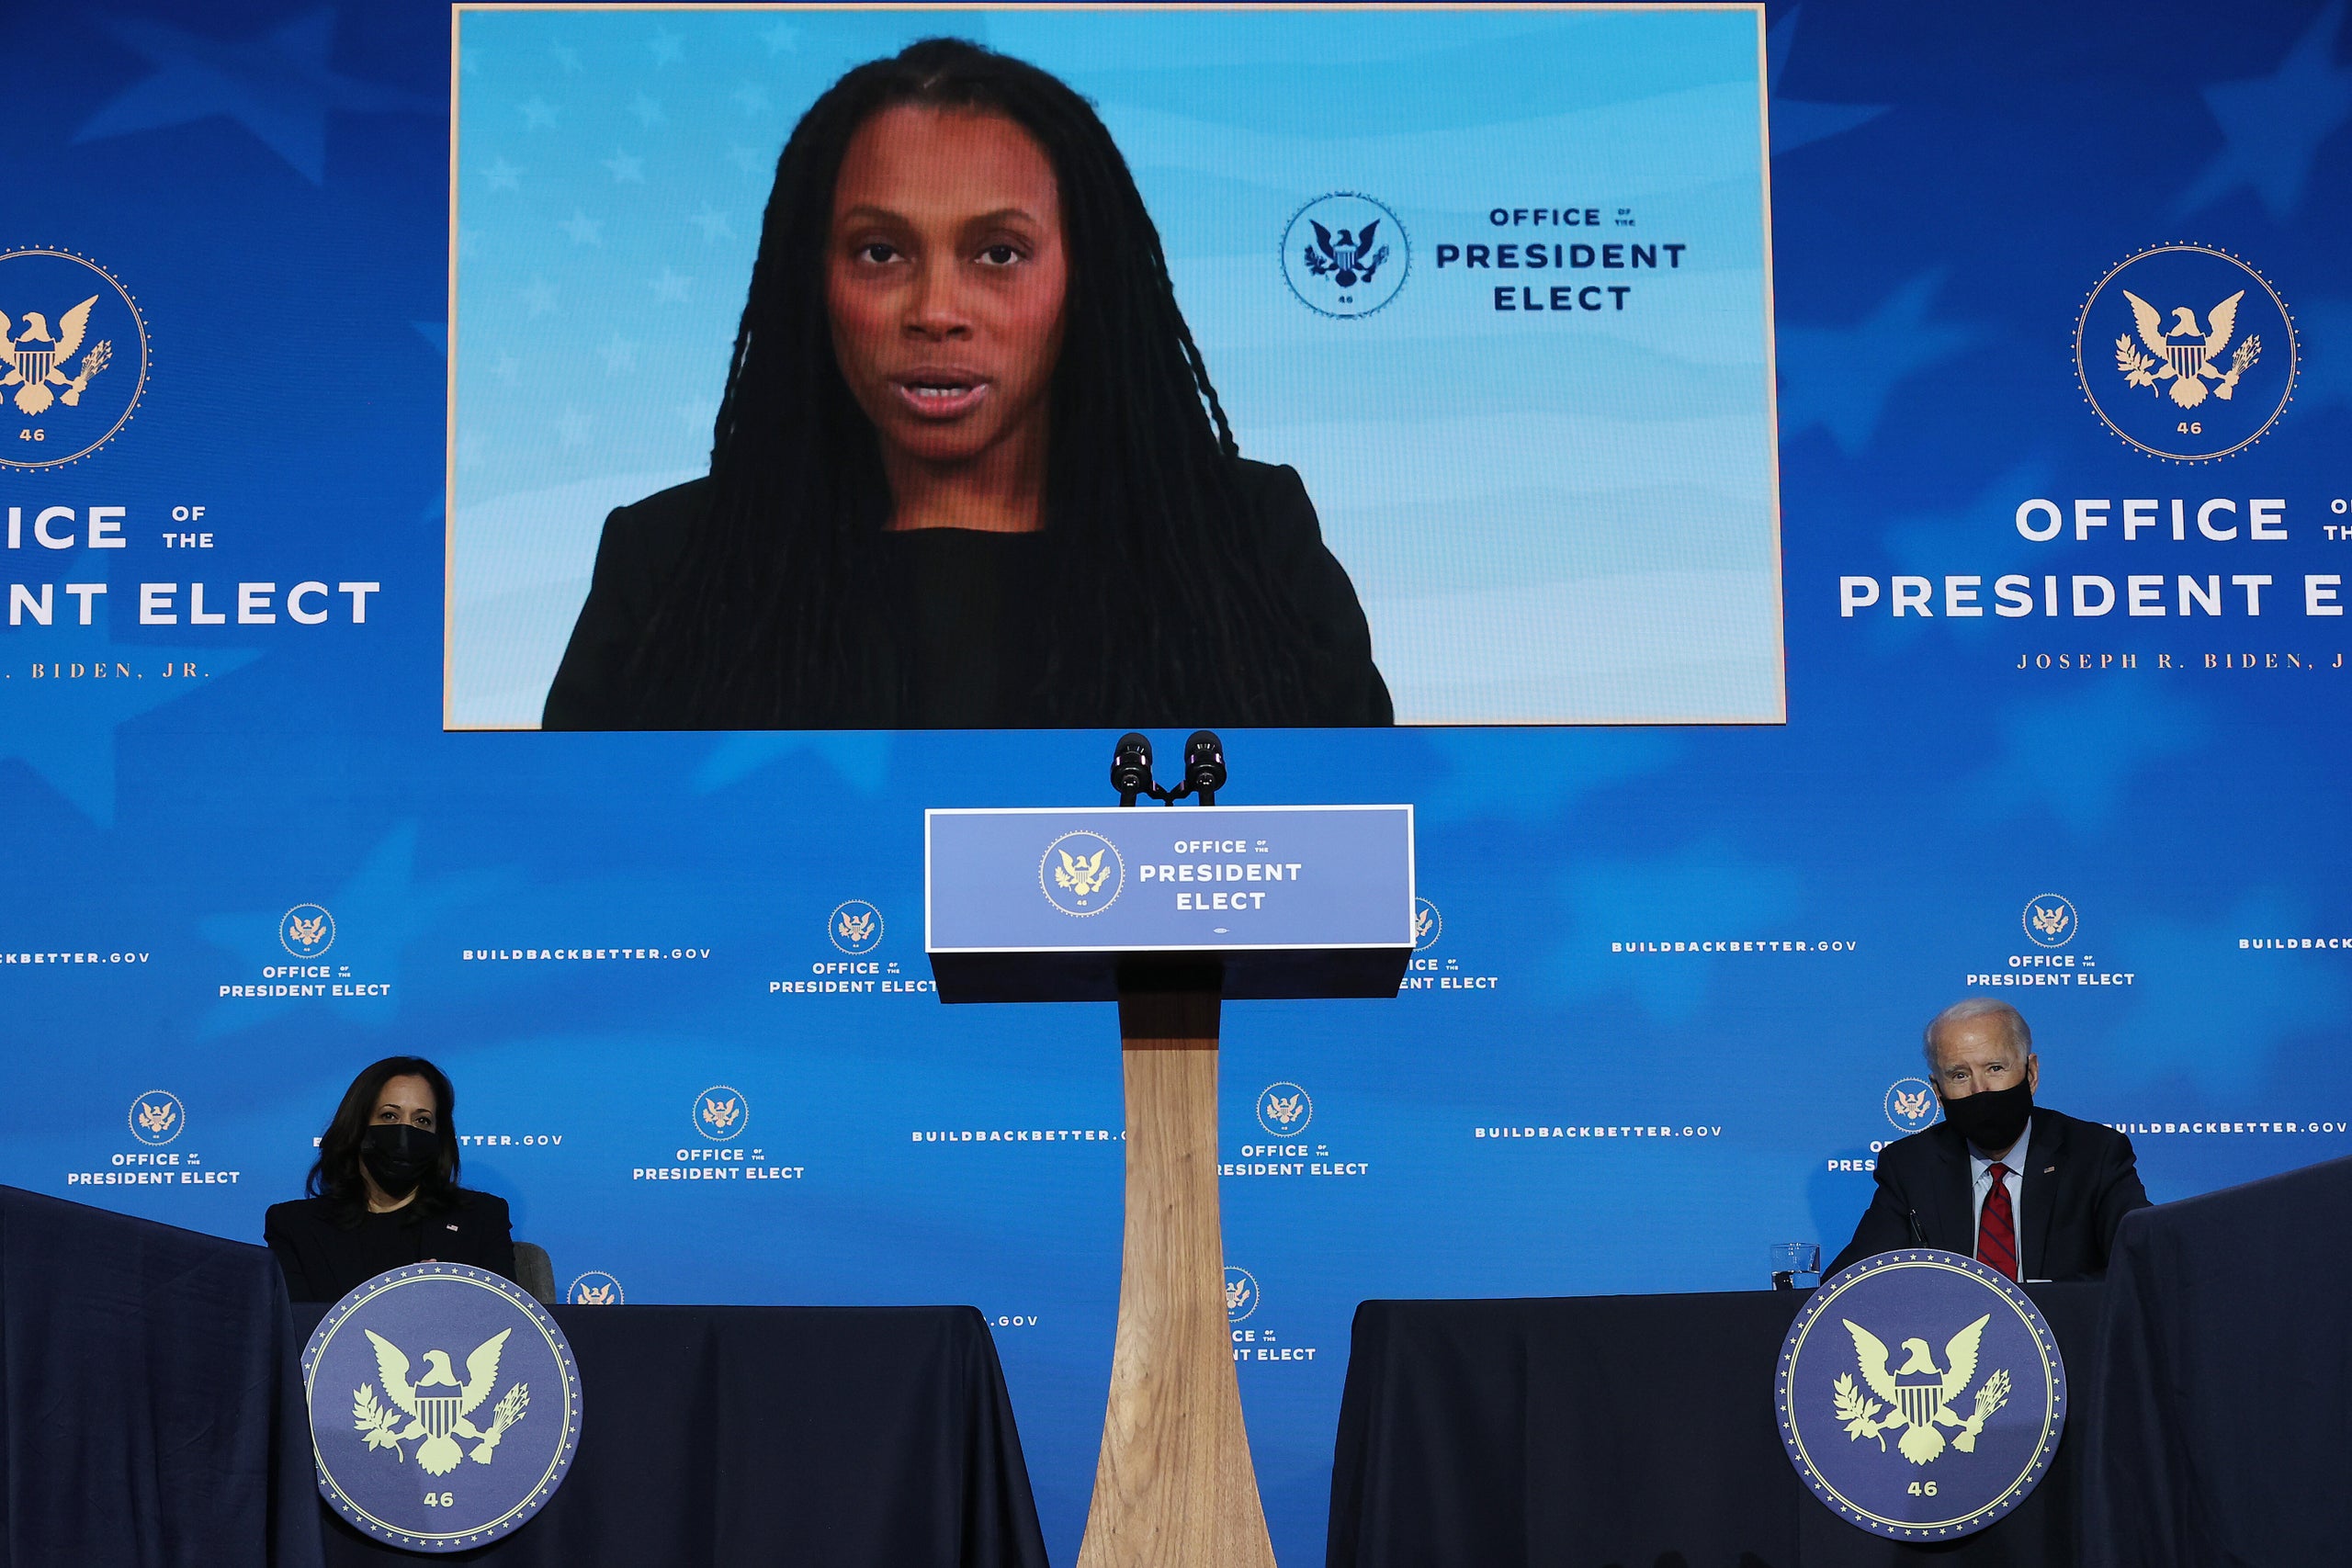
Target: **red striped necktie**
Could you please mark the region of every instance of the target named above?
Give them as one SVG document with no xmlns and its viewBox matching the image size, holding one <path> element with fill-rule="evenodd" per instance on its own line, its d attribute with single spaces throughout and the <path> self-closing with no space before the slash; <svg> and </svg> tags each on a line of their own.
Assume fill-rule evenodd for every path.
<svg viewBox="0 0 2352 1568">
<path fill-rule="evenodd" d="M 1978 1260 L 2013 1280 L 2018 1277 L 2016 1235 L 2011 1200 L 2006 1184 L 2007 1166 L 1994 1162 L 1986 1169 L 1993 1181 L 1982 1206 L 1976 1251 Z"/>
</svg>

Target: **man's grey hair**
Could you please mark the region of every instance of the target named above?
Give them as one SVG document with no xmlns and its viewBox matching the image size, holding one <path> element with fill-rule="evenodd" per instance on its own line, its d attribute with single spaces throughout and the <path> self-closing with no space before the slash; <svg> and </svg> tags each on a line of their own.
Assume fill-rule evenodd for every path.
<svg viewBox="0 0 2352 1568">
<path fill-rule="evenodd" d="M 2030 1029 L 2018 1010 L 2006 1001 L 1985 997 L 1971 997 L 1951 1004 L 1935 1016 L 1923 1030 L 1923 1053 L 1931 1073 L 1939 1069 L 1935 1043 L 1939 1031 L 1945 1025 L 1989 1016 L 1998 1017 L 2003 1022 L 2007 1043 L 2020 1062 L 2033 1051 Z"/>
</svg>

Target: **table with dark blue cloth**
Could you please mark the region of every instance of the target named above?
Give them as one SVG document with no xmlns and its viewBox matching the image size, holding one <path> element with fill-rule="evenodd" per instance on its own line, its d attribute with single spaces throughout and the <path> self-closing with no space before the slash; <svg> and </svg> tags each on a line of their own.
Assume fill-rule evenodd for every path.
<svg viewBox="0 0 2352 1568">
<path fill-rule="evenodd" d="M 315 1483 L 300 1396 L 299 1360 L 281 1271 L 267 1250 L 24 1190 L 0 1186 L 0 1568 L 309 1568 L 320 1562 Z"/>
<path fill-rule="evenodd" d="M 2352 1159 L 2339 1159 L 2127 1215 L 2111 1254 L 2102 1357 L 2107 1404 L 2084 1459 L 2086 1562 L 2099 1568 L 2287 1568 L 2352 1562 Z"/>
<path fill-rule="evenodd" d="M 582 1429 L 576 1456 L 559 1491 L 538 1516 L 497 1543 L 442 1560 L 569 1568 L 763 1568 L 766 1565 L 857 1564 L 873 1568 L 1045 1568 L 1046 1559 L 1029 1480 L 992 1336 L 973 1307 L 831 1308 L 616 1305 L 551 1308 L 575 1355 L 582 1387 Z M 368 1541 L 321 1505 L 330 1564 L 420 1563 L 428 1560 Z M 326 1309 L 298 1304 L 296 1325 L 306 1337 Z"/>
<path fill-rule="evenodd" d="M 1778 1437 L 1773 1399 L 1777 1353 L 1806 1292 L 1525 1300 L 1364 1302 L 1356 1314 L 1335 1455 L 1327 1560 L 1329 1568 L 1810 1568 L 1926 1561 L 1980 1568 L 2074 1563 L 2077 1559 L 2079 1421 L 2094 1409 L 2100 1285 L 2029 1286 L 2064 1356 L 2071 1384 L 2067 1435 L 2041 1486 L 2009 1516 L 1967 1540 L 1928 1546 L 1883 1540 L 1839 1519 L 1802 1484 Z"/>
</svg>

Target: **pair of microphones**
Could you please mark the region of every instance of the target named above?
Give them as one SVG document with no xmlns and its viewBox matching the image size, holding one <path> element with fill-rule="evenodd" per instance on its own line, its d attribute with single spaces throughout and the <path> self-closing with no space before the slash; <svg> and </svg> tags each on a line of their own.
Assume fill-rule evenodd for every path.
<svg viewBox="0 0 2352 1568">
<path fill-rule="evenodd" d="M 1121 807 L 1135 807 L 1139 797 L 1146 796 L 1170 806 L 1190 795 L 1204 806 L 1215 806 L 1216 793 L 1227 781 L 1221 739 L 1204 728 L 1191 735 L 1186 741 L 1183 783 L 1173 790 L 1155 784 L 1153 777 L 1153 750 L 1148 739 L 1136 731 L 1125 734 L 1116 741 L 1110 776 L 1112 784 L 1119 793 Z"/>
</svg>

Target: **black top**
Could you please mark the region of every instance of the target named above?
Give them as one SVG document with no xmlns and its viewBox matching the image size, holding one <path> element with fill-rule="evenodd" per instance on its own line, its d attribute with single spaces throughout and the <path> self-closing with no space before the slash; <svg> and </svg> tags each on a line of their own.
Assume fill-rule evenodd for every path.
<svg viewBox="0 0 2352 1568">
<path fill-rule="evenodd" d="M 2125 1213 L 2149 1206 L 2129 1138 L 2113 1129 L 2036 1106 L 2026 1139 L 2029 1168 L 2021 1172 L 2023 1201 L 2021 1279 L 2064 1280 L 2103 1276 L 2117 1231 Z M 1890 1144 L 1877 1157 L 1875 1194 L 1849 1245 L 1829 1267 L 1833 1273 L 1867 1256 L 1920 1245 L 1973 1257 L 1975 1224 L 1973 1179 L 1965 1139 L 1947 1122 Z M 1915 1235 L 1911 1217 L 1916 1212 L 1920 1230 Z"/>
<path fill-rule="evenodd" d="M 888 532 L 883 537 L 892 594 L 906 607 L 904 641 L 908 662 L 908 696 L 901 722 L 908 728 L 1008 728 L 1033 724 L 1028 690 L 1045 652 L 1035 634 L 1039 620 L 1022 602 L 1023 586 L 1035 580 L 1044 561 L 1043 535 L 980 532 L 956 527 Z"/>
<path fill-rule="evenodd" d="M 516 1271 L 507 1201 L 486 1193 L 462 1192 L 458 1206 L 433 1213 L 421 1213 L 415 1203 L 388 1213 L 366 1213 L 348 1229 L 338 1224 L 326 1199 L 311 1197 L 271 1206 L 266 1215 L 265 1239 L 284 1272 L 290 1300 L 333 1303 L 377 1274 L 422 1261 L 457 1262 L 482 1268 L 511 1280 Z"/>
<path fill-rule="evenodd" d="M 894 723 L 909 728 L 1041 728 L 1071 721 L 1050 718 L 1035 683 L 1048 619 L 1035 601 L 1034 588 L 1048 546 L 1044 534 L 1001 535 L 951 527 L 886 533 L 882 543 L 908 690 Z M 590 591 L 544 705 L 542 726 L 554 730 L 682 728 L 629 665 L 644 628 L 708 504 L 707 479 L 683 484 L 610 513 L 604 528 Z M 1317 726 L 1386 726 L 1394 722 L 1391 696 L 1373 660 L 1369 628 L 1347 572 L 1324 544 L 1311 501 L 1294 468 L 1235 460 L 1249 517 L 1299 610 L 1302 624 L 1290 629 L 1306 655 Z M 1098 725 L 1158 722 L 1162 715 L 1087 715 Z M 1248 723 L 1247 716 L 1176 716 L 1168 722 Z"/>
</svg>

